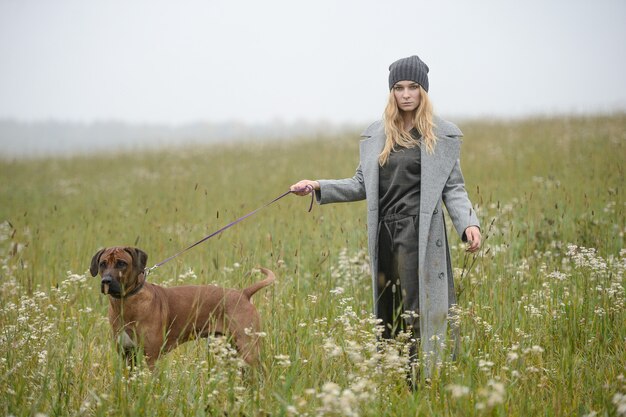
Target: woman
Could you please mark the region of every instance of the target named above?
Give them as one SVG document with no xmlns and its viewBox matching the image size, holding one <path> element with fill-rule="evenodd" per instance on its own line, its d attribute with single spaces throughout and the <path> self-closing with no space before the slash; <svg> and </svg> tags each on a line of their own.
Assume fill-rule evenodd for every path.
<svg viewBox="0 0 626 417">
<path fill-rule="evenodd" d="M 297 195 L 306 195 L 314 190 L 318 203 L 348 202 L 366 199 L 368 212 L 368 243 L 372 275 L 375 312 L 384 327 L 383 337 L 392 338 L 401 330 L 410 329 L 419 340 L 428 365 L 436 363 L 437 352 L 445 338 L 448 309 L 455 301 L 452 270 L 442 207 L 444 203 L 457 232 L 463 241 L 468 243 L 467 251 L 476 252 L 482 243 L 479 222 L 466 192 L 459 160 L 462 133 L 456 126 L 435 116 L 428 95 L 428 66 L 416 55 L 393 62 L 389 68 L 389 97 L 383 120 L 373 123 L 360 135 L 364 138 L 360 145 L 360 163 L 354 177 L 340 180 L 301 180 L 290 187 Z M 426 375 L 430 375 L 430 365 L 426 366 Z"/>
</svg>

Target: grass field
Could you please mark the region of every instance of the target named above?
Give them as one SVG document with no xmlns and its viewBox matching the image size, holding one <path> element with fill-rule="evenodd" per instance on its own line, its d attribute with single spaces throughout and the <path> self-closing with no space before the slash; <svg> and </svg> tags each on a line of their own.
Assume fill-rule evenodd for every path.
<svg viewBox="0 0 626 417">
<path fill-rule="evenodd" d="M 0 170 L 0 415 L 265 416 L 626 416 L 625 197 L 626 115 L 601 117 L 460 123 L 466 135 L 461 158 L 467 187 L 481 219 L 485 243 L 477 257 L 466 256 L 455 232 L 450 233 L 459 299 L 462 351 L 456 361 L 443 363 L 431 382 L 412 393 L 405 384 L 406 358 L 402 342 L 377 348 L 367 267 L 364 203 L 324 206 L 307 213 L 308 199 L 289 196 L 155 271 L 148 279 L 163 286 L 207 282 L 240 288 L 262 277 L 249 271 L 258 266 L 272 268 L 279 282 L 254 296 L 265 330 L 262 373 L 241 375 L 237 357 L 224 340 L 189 342 L 161 359 L 153 373 L 144 367 L 129 373 L 116 353 L 106 315 L 108 301 L 99 291 L 99 281 L 88 274 L 90 258 L 101 246 L 134 245 L 148 252 L 150 266 L 286 191 L 290 184 L 301 178 L 340 178 L 352 176 L 358 161 L 358 136 L 317 138 L 301 141 L 102 153 L 87 157 L 1 161 Z"/>
</svg>

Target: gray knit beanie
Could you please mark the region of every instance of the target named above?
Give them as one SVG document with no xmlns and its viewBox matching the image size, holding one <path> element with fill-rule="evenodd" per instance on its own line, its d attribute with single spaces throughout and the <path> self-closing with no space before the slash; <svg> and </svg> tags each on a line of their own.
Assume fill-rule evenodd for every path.
<svg viewBox="0 0 626 417">
<path fill-rule="evenodd" d="M 391 90 L 396 82 L 407 80 L 417 82 L 427 93 L 429 88 L 428 74 L 429 70 L 428 66 L 416 55 L 414 55 L 409 57 L 400 59 L 392 63 L 389 67 L 390 72 L 389 75 L 389 89 Z"/>
</svg>

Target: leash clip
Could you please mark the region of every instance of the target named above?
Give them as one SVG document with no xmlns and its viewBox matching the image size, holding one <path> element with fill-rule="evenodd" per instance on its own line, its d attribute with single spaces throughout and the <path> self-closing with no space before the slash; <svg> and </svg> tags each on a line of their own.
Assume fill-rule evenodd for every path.
<svg viewBox="0 0 626 417">
<path fill-rule="evenodd" d="M 156 264 L 155 265 L 149 268 L 145 268 L 144 271 L 144 278 L 147 278 L 149 274 L 159 266 L 160 265 Z"/>
</svg>

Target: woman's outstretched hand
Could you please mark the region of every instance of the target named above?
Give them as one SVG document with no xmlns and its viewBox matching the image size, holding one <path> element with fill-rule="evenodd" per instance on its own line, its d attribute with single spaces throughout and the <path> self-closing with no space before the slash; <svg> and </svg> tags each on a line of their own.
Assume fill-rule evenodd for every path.
<svg viewBox="0 0 626 417">
<path fill-rule="evenodd" d="M 309 194 L 315 190 L 319 190 L 320 188 L 319 182 L 315 181 L 307 180 L 302 180 L 290 186 L 290 190 L 295 194 L 301 196 L 305 196 Z"/>
<path fill-rule="evenodd" d="M 469 245 L 465 251 L 472 253 L 476 252 L 480 248 L 481 242 L 481 236 L 480 229 L 476 226 L 470 226 L 465 229 L 465 235 L 467 239 L 467 242 Z"/>
</svg>

